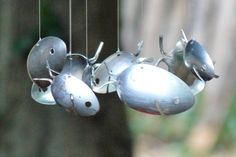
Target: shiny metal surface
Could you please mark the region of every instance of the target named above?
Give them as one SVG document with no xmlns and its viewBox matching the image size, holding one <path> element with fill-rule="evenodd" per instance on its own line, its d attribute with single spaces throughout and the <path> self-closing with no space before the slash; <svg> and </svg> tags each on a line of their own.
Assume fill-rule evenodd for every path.
<svg viewBox="0 0 236 157">
<path fill-rule="evenodd" d="M 183 38 L 178 41 L 173 49 L 168 53 L 164 52 L 162 44 L 163 44 L 161 40 L 160 43 L 160 47 L 162 55 L 163 53 L 163 58 L 159 59 L 157 65 L 159 66 L 160 63 L 163 62 L 167 65 L 168 69 L 168 71 L 172 73 L 178 77 L 186 83 L 190 88 L 194 95 L 198 94 L 199 93 L 203 90 L 205 86 L 205 82 L 196 77 L 189 68 L 185 66 L 184 59 L 184 57 L 183 57 L 186 45 L 187 44 L 186 39 Z"/>
<path fill-rule="evenodd" d="M 194 67 L 196 71 L 197 71 L 201 78 L 198 79 L 203 79 L 204 81 L 208 81 L 212 79 L 212 78 L 216 78 L 220 77 L 216 75 L 214 71 L 214 66 L 212 61 L 210 57 L 203 47 L 196 41 L 194 40 L 190 40 L 187 44 L 185 49 L 184 58 L 185 65 L 192 70 L 193 73 L 197 76 L 195 72 L 193 70 Z"/>
<path fill-rule="evenodd" d="M 187 110 L 193 106 L 194 102 L 194 97 L 189 87 L 180 79 L 171 73 L 165 70 L 155 66 L 146 64 L 137 64 L 130 67 L 123 72 L 118 76 L 117 83 L 117 93 L 120 99 L 126 104 L 130 107 L 136 110 L 152 114 L 160 114 L 167 115 L 176 114 Z"/>
<path fill-rule="evenodd" d="M 89 59 L 83 55 L 81 54 L 73 53 L 68 55 L 67 58 L 66 62 L 61 73 L 64 74 L 70 74 L 81 80 L 87 84 L 91 89 L 92 87 L 92 76 L 93 70 L 96 65 L 94 65 L 98 58 L 101 52 L 102 48 L 104 44 L 105 43 L 101 42 L 100 43 L 96 52 L 95 53 L 94 57 L 93 57 Z"/>
<path fill-rule="evenodd" d="M 93 76 L 93 90 L 94 92 L 102 94 L 109 93 L 116 91 L 116 86 L 113 84 L 105 84 L 108 82 L 112 80 L 116 80 L 117 76 L 126 69 L 130 66 L 133 65 L 136 59 L 136 57 L 134 54 L 127 52 L 118 51 L 107 58 L 102 62 L 100 66 L 95 69 Z"/>
<path fill-rule="evenodd" d="M 88 60 L 89 64 L 95 64 L 95 63 L 97 60 L 100 54 L 104 44 L 104 42 L 100 42 L 100 43 L 95 53 L 94 57 L 93 57 Z"/>
<path fill-rule="evenodd" d="M 56 103 L 52 95 L 51 90 L 51 86 L 49 86 L 45 89 L 42 89 L 39 87 L 34 83 L 32 85 L 31 92 L 31 96 L 33 100 L 34 100 L 40 104 L 47 105 L 56 105 Z"/>
<path fill-rule="evenodd" d="M 66 61 L 61 72 L 61 74 L 70 74 L 81 80 L 82 80 L 83 72 L 84 74 L 84 70 L 88 65 L 89 67 L 88 60 L 85 56 L 84 56 L 80 54 L 73 54 L 69 56 L 68 55 Z"/>
<path fill-rule="evenodd" d="M 59 38 L 51 36 L 44 38 L 40 40 L 34 45 L 29 54 L 27 60 L 27 67 L 28 73 L 32 81 L 34 82 L 34 78 L 50 78 L 49 73 L 47 67 L 46 69 L 47 64 L 47 60 L 51 68 L 52 69 L 58 72 L 62 70 L 66 57 L 67 53 L 67 49 L 65 43 Z M 41 85 L 40 81 L 34 83 L 41 87 Z"/>
<path fill-rule="evenodd" d="M 66 74 L 61 74 L 57 76 L 56 76 L 51 86 L 52 92 L 52 94 L 56 102 L 60 105 L 66 109 L 74 112 L 77 113 L 82 116 L 91 116 L 96 114 L 99 110 L 100 106 L 97 98 L 91 89 L 81 80 L 72 75 Z"/>
<path fill-rule="evenodd" d="M 194 95 L 196 95 L 202 91 L 205 87 L 205 83 L 206 85 L 205 81 L 197 79 L 196 78 L 190 87 L 191 90 Z"/>
</svg>

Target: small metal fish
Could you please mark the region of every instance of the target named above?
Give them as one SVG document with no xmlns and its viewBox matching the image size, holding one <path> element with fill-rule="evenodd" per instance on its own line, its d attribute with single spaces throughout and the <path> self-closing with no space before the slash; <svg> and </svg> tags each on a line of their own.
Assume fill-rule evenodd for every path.
<svg viewBox="0 0 236 157">
<path fill-rule="evenodd" d="M 178 77 L 186 83 L 190 88 L 193 94 L 196 95 L 201 92 L 204 89 L 205 85 L 205 81 L 203 80 L 199 80 L 199 78 L 194 75 L 191 70 L 187 67 L 186 66 L 184 62 L 184 57 L 183 57 L 186 45 L 187 45 L 187 39 L 183 31 L 182 30 L 183 36 L 179 41 L 178 41 L 173 49 L 168 53 L 165 52 L 163 48 L 163 39 L 162 35 L 159 39 L 159 41 L 160 51 L 163 56 L 161 59 L 159 59 L 156 65 L 159 66 L 160 63 L 163 62 L 167 65 L 168 71 L 172 73 Z"/>
<path fill-rule="evenodd" d="M 192 70 L 192 71 L 197 77 L 200 76 L 199 80 L 200 79 L 201 79 L 205 81 L 208 81 L 212 79 L 213 78 L 218 78 L 219 76 L 215 74 L 213 61 L 212 61 L 210 57 L 206 51 L 198 42 L 194 40 L 190 40 L 187 44 L 185 49 L 184 58 L 185 65 L 190 69 Z"/>
<path fill-rule="evenodd" d="M 51 86 L 52 94 L 56 102 L 64 108 L 73 112 L 77 113 L 82 116 L 92 116 L 96 114 L 99 110 L 100 106 L 98 100 L 96 96 L 90 88 L 81 80 L 72 75 L 68 74 L 59 74 L 59 75 L 55 77 Z"/>
<path fill-rule="evenodd" d="M 44 38 L 40 40 L 34 45 L 29 54 L 27 60 L 27 68 L 29 76 L 33 82 L 37 84 L 40 88 L 45 88 L 50 85 L 45 85 L 44 82 L 40 82 L 40 78 L 50 78 L 50 76 L 46 67 L 47 63 L 46 62 L 48 61 L 52 69 L 58 72 L 62 70 L 66 57 L 67 53 L 67 49 L 65 43 L 61 39 L 57 37 L 50 36 Z M 36 83 L 34 80 L 36 77 L 38 80 Z"/>
<path fill-rule="evenodd" d="M 171 73 L 165 70 L 155 66 L 146 64 L 137 64 L 128 68 L 119 75 L 117 81 L 117 93 L 120 99 L 126 104 L 130 107 L 136 110 L 152 114 L 159 114 L 168 115 L 180 113 L 185 111 L 192 107 L 194 103 L 195 98 L 190 89 L 183 81 Z"/>
<path fill-rule="evenodd" d="M 96 68 L 95 69 L 93 75 L 93 85 L 92 87 L 94 92 L 102 94 L 110 93 L 116 91 L 116 86 L 113 84 L 108 82 L 116 80 L 117 76 L 126 69 L 130 66 L 134 64 L 137 58 L 137 57 L 140 53 L 143 46 L 143 42 L 141 41 L 138 45 L 138 50 L 135 54 L 127 52 L 119 51 L 111 55 L 107 58 Z"/>
</svg>

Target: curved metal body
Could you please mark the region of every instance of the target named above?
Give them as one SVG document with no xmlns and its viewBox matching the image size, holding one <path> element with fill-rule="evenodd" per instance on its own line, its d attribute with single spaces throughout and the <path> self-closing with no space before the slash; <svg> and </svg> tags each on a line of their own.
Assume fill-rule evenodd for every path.
<svg viewBox="0 0 236 157">
<path fill-rule="evenodd" d="M 65 64 L 61 73 L 62 74 L 70 74 L 81 80 L 87 84 L 91 89 L 92 87 L 92 86 L 91 82 L 93 70 L 93 66 L 89 64 L 89 59 L 88 59 L 84 56 L 80 54 L 71 54 L 73 55 L 68 56 Z"/>
<path fill-rule="evenodd" d="M 130 67 L 120 74 L 117 80 L 117 91 L 118 95 L 122 101 L 130 107 L 136 110 L 152 114 L 162 114 L 167 115 L 176 114 L 185 111 L 193 106 L 194 102 L 194 97 L 189 87 L 180 79 L 171 73 L 165 70 L 155 66 L 146 64 L 137 64 Z"/>
<path fill-rule="evenodd" d="M 36 82 L 34 81 L 35 77 L 36 79 L 45 78 L 51 78 L 48 71 L 47 66 L 47 61 L 52 70 L 59 72 L 62 70 L 66 57 L 67 53 L 67 49 L 65 43 L 59 38 L 51 36 L 44 38 L 40 40 L 34 45 L 29 54 L 27 60 L 27 68 L 29 76 L 34 83 L 35 82 L 40 88 L 45 88 L 49 85 L 45 85 L 42 81 L 42 83 L 39 81 Z"/>
<path fill-rule="evenodd" d="M 183 40 L 181 40 L 177 42 L 175 48 L 167 55 L 168 54 L 164 54 L 165 56 L 158 61 L 157 65 L 161 64 L 160 63 L 160 62 L 164 62 L 167 66 L 168 67 L 168 71 L 172 73 L 178 77 L 186 83 L 190 88 L 193 94 L 195 95 L 199 93 L 203 90 L 205 86 L 205 82 L 196 77 L 191 70 L 187 67 L 186 66 L 184 60 L 184 53 L 186 45 L 186 42 Z"/>
<path fill-rule="evenodd" d="M 68 55 L 66 61 L 61 72 L 61 74 L 70 74 L 81 80 L 82 80 L 82 78 L 84 71 L 87 66 L 89 66 L 88 61 L 88 59 L 84 56 L 80 54 L 73 54 L 69 56 Z"/>
<path fill-rule="evenodd" d="M 56 105 L 56 103 L 52 95 L 51 90 L 51 86 L 49 86 L 45 89 L 42 89 L 39 87 L 34 83 L 32 85 L 31 92 L 31 96 L 33 99 L 34 100 L 39 103 L 45 105 Z"/>
<path fill-rule="evenodd" d="M 97 98 L 91 89 L 81 80 L 72 75 L 66 74 L 61 74 L 57 76 L 56 76 L 51 86 L 52 92 L 53 98 L 54 96 L 55 101 L 63 107 L 71 111 L 78 113 L 82 116 L 91 116 L 96 114 L 99 110 L 100 106 Z"/>
<path fill-rule="evenodd" d="M 205 50 L 198 42 L 194 40 L 190 40 L 187 44 L 185 49 L 184 58 L 185 65 L 190 69 L 191 69 L 197 78 L 199 74 L 200 77 L 202 77 L 198 79 L 203 79 L 204 81 L 208 81 L 215 77 L 215 78 L 219 77 L 215 74 L 214 70 L 214 66 L 212 61 L 208 54 Z M 192 69 L 195 68 L 196 72 Z M 195 73 L 197 72 L 198 74 Z"/>
<path fill-rule="evenodd" d="M 118 51 L 107 58 L 103 61 L 99 67 L 95 69 L 92 79 L 93 79 L 93 91 L 94 91 L 101 94 L 110 93 L 116 91 L 116 87 L 115 84 L 106 84 L 107 82 L 116 80 L 117 76 L 121 73 L 126 69 L 132 65 L 133 65 L 136 59 L 136 57 L 134 54 L 127 52 Z"/>
</svg>

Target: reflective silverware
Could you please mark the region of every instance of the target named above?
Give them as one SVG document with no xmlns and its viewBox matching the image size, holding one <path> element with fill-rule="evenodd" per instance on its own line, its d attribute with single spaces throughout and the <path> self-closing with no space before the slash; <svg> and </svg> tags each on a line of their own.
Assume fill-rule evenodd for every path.
<svg viewBox="0 0 236 157">
<path fill-rule="evenodd" d="M 56 102 L 64 108 L 73 112 L 78 113 L 82 116 L 91 116 L 96 114 L 99 110 L 100 106 L 98 100 L 96 96 L 90 88 L 81 80 L 72 75 L 62 73 L 55 77 L 51 86 L 52 94 Z"/>
<path fill-rule="evenodd" d="M 186 111 L 193 106 L 194 102 L 194 97 L 189 87 L 180 79 L 171 73 L 165 70 L 155 66 L 146 64 L 137 64 L 130 67 L 123 72 L 118 76 L 117 83 L 117 92 L 120 99 L 126 104 L 130 107 L 136 110 L 152 114 L 159 114 L 168 115 L 175 114 Z"/>
<path fill-rule="evenodd" d="M 184 58 L 184 62 L 187 67 L 192 70 L 193 74 L 195 74 L 198 78 L 198 75 L 201 77 L 198 79 L 203 79 L 204 81 L 208 81 L 212 79 L 213 78 L 218 78 L 219 76 L 215 74 L 214 70 L 214 66 L 212 61 L 210 57 L 206 51 L 198 42 L 194 40 L 190 40 L 187 44 L 185 49 Z M 197 74 L 195 73 L 199 73 Z M 196 70 L 193 70 L 194 69 Z"/>
<path fill-rule="evenodd" d="M 44 89 L 43 89 L 39 87 L 34 83 L 32 85 L 31 92 L 31 96 L 33 99 L 34 100 L 40 104 L 47 105 L 56 105 L 56 103 L 52 95 L 51 90 L 51 85 Z"/>
<path fill-rule="evenodd" d="M 119 51 L 111 55 L 102 62 L 99 66 L 95 68 L 92 79 L 93 79 L 93 85 L 92 87 L 94 92 L 102 94 L 109 93 L 116 91 L 116 87 L 115 84 L 108 82 L 113 82 L 113 80 L 116 80 L 117 76 L 130 66 L 134 64 L 136 62 L 137 56 L 139 56 L 140 53 L 143 46 L 143 42 L 141 41 L 138 45 L 138 50 L 135 54 L 127 52 Z"/>
<path fill-rule="evenodd" d="M 65 43 L 59 38 L 51 36 L 44 38 L 40 40 L 34 45 L 29 54 L 27 60 L 27 68 L 29 76 L 33 82 L 37 84 L 40 88 L 45 88 L 49 86 L 49 84 L 45 84 L 45 83 L 40 81 L 41 78 L 50 78 L 48 71 L 46 67 L 47 63 L 46 62 L 48 61 L 50 65 L 52 70 L 59 72 L 62 70 L 66 57 L 67 53 L 67 49 Z M 37 82 L 33 80 L 35 80 L 36 78 Z"/>
<path fill-rule="evenodd" d="M 159 40 L 160 51 L 163 56 L 161 59 L 159 59 L 156 65 L 159 66 L 160 63 L 163 62 L 167 65 L 168 69 L 168 71 L 172 73 L 178 77 L 182 80 L 187 84 L 188 84 L 190 88 L 194 95 L 195 95 L 199 93 L 204 89 L 205 85 L 205 81 L 200 79 L 194 75 L 190 68 L 186 67 L 184 60 L 184 53 L 186 46 L 188 42 L 186 37 L 183 31 L 182 32 L 182 38 L 177 42 L 175 46 L 170 52 L 171 53 L 166 53 L 163 48 L 163 37 L 160 37 Z"/>
</svg>

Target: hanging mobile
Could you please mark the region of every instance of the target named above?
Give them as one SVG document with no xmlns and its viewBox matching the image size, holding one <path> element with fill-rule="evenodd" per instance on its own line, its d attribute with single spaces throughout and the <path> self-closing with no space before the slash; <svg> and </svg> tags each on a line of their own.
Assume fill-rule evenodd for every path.
<svg viewBox="0 0 236 157">
<path fill-rule="evenodd" d="M 73 55 L 71 49 L 72 51 L 72 22 L 71 15 L 72 11 L 71 6 L 71 0 L 69 0 L 69 35 L 70 40 L 69 41 L 70 49 L 69 47 L 68 61 L 65 65 L 61 73 L 58 75 L 54 77 L 51 71 L 51 68 L 49 63 L 48 65 L 49 73 L 53 79 L 52 88 L 51 86 L 52 94 L 56 102 L 68 111 L 73 111 L 71 112 L 77 113 L 82 116 L 91 116 L 96 114 L 99 110 L 100 106 L 98 100 L 96 96 L 93 92 L 88 85 L 87 85 L 81 80 L 81 76 L 83 75 L 84 68 L 88 66 L 88 61 L 85 57 L 81 57 L 81 55 Z M 86 0 L 86 4 L 87 4 L 87 0 Z"/>
<path fill-rule="evenodd" d="M 52 68 L 56 70 L 56 71 L 60 71 L 61 70 L 64 63 L 65 58 L 66 54 L 66 46 L 64 42 L 60 39 L 56 37 L 51 36 L 41 39 L 41 0 L 39 0 L 38 6 L 39 12 L 39 39 L 38 41 L 31 50 L 28 56 L 27 61 L 27 68 L 28 74 L 33 83 L 31 90 L 31 96 L 34 100 L 40 104 L 47 105 L 55 105 L 56 103 L 52 96 L 51 92 L 51 88 L 50 86 L 52 81 L 49 75 L 48 74 L 46 66 L 46 60 L 47 60 L 52 64 Z"/>
<path fill-rule="evenodd" d="M 95 68 L 94 73 L 92 79 L 93 82 L 92 87 L 94 92 L 102 94 L 110 93 L 116 91 L 116 87 L 114 83 L 113 85 L 114 80 L 116 80 L 118 75 L 130 66 L 136 63 L 137 58 L 139 55 L 142 49 L 143 45 L 143 41 L 141 41 L 138 45 L 138 49 L 136 53 L 132 53 L 128 52 L 120 51 L 120 26 L 119 22 L 120 18 L 120 0 L 117 0 L 117 49 L 116 53 L 113 54 L 106 58 L 99 66 Z"/>
<path fill-rule="evenodd" d="M 178 114 L 187 110 L 193 106 L 195 99 L 193 94 L 188 86 L 180 79 L 173 74 L 167 71 L 156 66 L 141 62 L 142 63 L 132 65 L 124 71 L 119 75 L 116 82 L 117 88 L 117 93 L 122 102 L 123 102 L 128 106 L 138 111 L 147 113 L 151 114 L 166 115 Z M 143 0 L 142 3 L 143 6 Z"/>
<path fill-rule="evenodd" d="M 65 43 L 60 38 L 52 36 L 41 38 L 41 1 L 39 0 L 39 38 L 38 42 L 34 45 L 29 54 L 27 60 L 27 68 L 29 76 L 33 82 L 37 84 L 40 88 L 45 88 L 49 86 L 48 82 L 45 83 L 44 79 L 50 79 L 47 68 L 46 67 L 46 60 L 48 61 L 52 69 L 58 72 L 62 70 L 66 56 L 67 49 Z"/>
</svg>

